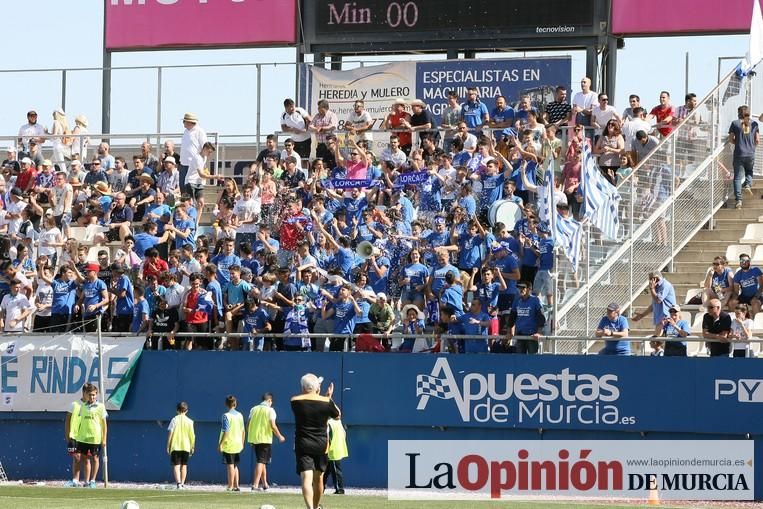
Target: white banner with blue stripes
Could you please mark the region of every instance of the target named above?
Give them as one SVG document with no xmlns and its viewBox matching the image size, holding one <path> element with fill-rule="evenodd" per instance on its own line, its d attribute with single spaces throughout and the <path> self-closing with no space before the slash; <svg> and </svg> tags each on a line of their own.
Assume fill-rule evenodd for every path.
<svg viewBox="0 0 763 509">
<path fill-rule="evenodd" d="M 585 217 L 594 225 L 608 238 L 615 241 L 619 240 L 619 231 L 620 227 L 618 211 L 621 196 L 617 190 L 601 173 L 588 146 L 584 144 L 583 153 L 584 157 L 583 168 L 583 192 L 585 200 Z"/>
</svg>

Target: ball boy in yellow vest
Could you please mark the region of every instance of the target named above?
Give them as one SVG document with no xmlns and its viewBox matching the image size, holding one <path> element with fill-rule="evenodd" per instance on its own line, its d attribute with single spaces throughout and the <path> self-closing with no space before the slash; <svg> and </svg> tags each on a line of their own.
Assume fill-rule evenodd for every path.
<svg viewBox="0 0 763 509">
<path fill-rule="evenodd" d="M 218 451 L 223 455 L 223 462 L 226 466 L 227 472 L 227 491 L 240 491 L 239 482 L 239 472 L 238 465 L 240 462 L 240 454 L 243 449 L 245 441 L 245 429 L 243 416 L 236 410 L 237 402 L 235 396 L 230 395 L 226 397 L 225 404 L 228 410 L 222 417 L 222 428 L 219 436 Z"/>
<path fill-rule="evenodd" d="M 64 486 L 69 487 L 80 487 L 80 456 L 77 451 L 76 434 L 78 432 L 79 424 L 80 409 L 81 405 L 85 404 L 85 385 L 83 385 L 82 394 L 80 399 L 72 403 L 70 409 L 67 413 L 65 421 L 65 438 L 67 442 L 67 452 L 72 458 L 72 479 L 66 482 Z"/>
<path fill-rule="evenodd" d="M 176 483 L 177 489 L 184 489 L 187 476 L 187 468 L 189 457 L 195 452 L 195 439 L 194 422 L 187 416 L 188 406 L 186 402 L 179 402 L 176 409 L 177 414 L 171 421 L 168 427 L 169 433 L 167 443 L 167 452 L 170 456 L 171 462 L 173 466 L 173 472 Z"/>
<path fill-rule="evenodd" d="M 267 466 L 270 462 L 272 457 L 272 438 L 274 433 L 282 444 L 285 440 L 276 423 L 276 411 L 272 408 L 273 396 L 270 392 L 262 395 L 262 402 L 250 409 L 248 427 L 248 441 L 252 446 L 255 462 L 252 485 L 252 491 L 259 489 L 262 480 L 262 489 L 266 491 L 269 487 L 267 479 Z"/>
<path fill-rule="evenodd" d="M 107 428 L 106 419 L 108 415 L 104 405 L 97 402 L 98 390 L 95 385 L 88 383 L 83 388 L 85 400 L 80 407 L 76 434 L 77 450 L 80 456 L 80 469 L 84 474 L 84 486 L 91 488 L 96 488 L 96 479 L 99 469 L 101 448 L 105 445 L 107 437 Z"/>
<path fill-rule="evenodd" d="M 328 466 L 326 474 L 324 478 L 324 489 L 328 482 L 328 477 L 334 476 L 335 494 L 345 494 L 341 464 L 341 460 L 348 457 L 348 449 L 346 439 L 346 432 L 339 417 L 328 420 L 329 435 L 328 462 Z"/>
</svg>

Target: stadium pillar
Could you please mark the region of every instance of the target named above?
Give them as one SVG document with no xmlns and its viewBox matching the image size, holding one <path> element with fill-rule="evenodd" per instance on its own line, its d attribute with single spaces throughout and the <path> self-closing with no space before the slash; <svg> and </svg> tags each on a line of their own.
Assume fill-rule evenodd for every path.
<svg viewBox="0 0 763 509">
<path fill-rule="evenodd" d="M 63 69 L 61 77 L 61 108 L 66 112 L 66 93 L 67 77 L 67 73 L 66 69 Z"/>
<path fill-rule="evenodd" d="M 617 58 L 618 44 L 616 37 L 609 36 L 606 40 L 606 46 L 603 55 L 603 62 L 604 70 L 603 77 L 604 81 L 602 91 L 609 95 L 611 98 L 615 96 Z"/>
<path fill-rule="evenodd" d="M 590 78 L 591 82 L 591 90 L 598 90 L 598 75 L 597 71 L 598 63 L 598 57 L 595 45 L 589 45 L 586 49 L 586 76 Z"/>
<path fill-rule="evenodd" d="M 105 49 L 104 50 L 102 72 L 102 118 L 101 120 L 102 124 L 101 133 L 110 133 L 110 116 L 111 72 L 111 52 Z"/>
</svg>

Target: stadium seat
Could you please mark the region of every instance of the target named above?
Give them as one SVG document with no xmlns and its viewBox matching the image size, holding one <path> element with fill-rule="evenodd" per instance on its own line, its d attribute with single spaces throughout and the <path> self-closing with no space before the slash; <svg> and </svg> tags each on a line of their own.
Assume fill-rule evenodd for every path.
<svg viewBox="0 0 763 509">
<path fill-rule="evenodd" d="M 757 342 L 753 342 L 755 343 L 751 343 L 751 347 L 752 353 L 754 357 L 759 357 L 760 355 L 761 347 L 761 343 Z M 755 338 L 758 339 L 760 338 Z"/>
<path fill-rule="evenodd" d="M 700 341 L 687 341 L 687 356 L 691 357 L 704 356 L 706 355 L 706 347 L 704 342 Z M 701 327 L 701 320 L 700 322 L 700 329 Z"/>
<path fill-rule="evenodd" d="M 751 260 L 751 264 L 754 266 L 763 264 L 763 246 L 757 246 Z"/>
<path fill-rule="evenodd" d="M 691 330 L 692 334 L 702 334 L 702 322 L 704 317 L 704 313 L 700 312 L 695 315 L 695 316 L 691 326 Z"/>
<path fill-rule="evenodd" d="M 753 318 L 753 322 L 752 333 L 756 335 L 763 335 L 763 312 L 758 312 Z"/>
<path fill-rule="evenodd" d="M 757 223 L 753 223 L 746 226 L 744 236 L 739 240 L 740 244 L 759 244 L 763 243 L 763 224 Z"/>
<path fill-rule="evenodd" d="M 729 265 L 738 265 L 738 259 L 741 254 L 752 254 L 753 250 L 753 246 L 748 244 L 730 244 L 726 250 L 725 256 L 728 261 Z"/>
<path fill-rule="evenodd" d="M 701 288 L 692 288 L 687 291 L 684 301 L 683 305 L 690 305 L 688 304 L 694 297 L 699 296 L 701 297 L 705 289 Z"/>
</svg>

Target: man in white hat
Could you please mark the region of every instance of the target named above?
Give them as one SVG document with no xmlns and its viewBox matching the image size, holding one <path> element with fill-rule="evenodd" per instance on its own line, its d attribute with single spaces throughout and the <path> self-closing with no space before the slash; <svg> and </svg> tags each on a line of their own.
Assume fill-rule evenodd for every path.
<svg viewBox="0 0 763 509">
<path fill-rule="evenodd" d="M 329 384 L 324 396 L 320 396 L 320 388 L 323 378 L 307 372 L 300 380 L 302 393 L 291 398 L 291 406 L 295 419 L 295 453 L 297 469 L 300 475 L 302 493 L 307 509 L 317 509 L 320 505 L 324 487 L 323 476 L 328 466 L 328 435 L 327 428 L 329 418 L 339 418 L 341 412 L 332 399 L 334 387 L 333 383 Z"/>
<path fill-rule="evenodd" d="M 414 99 L 411 103 L 412 115 L 408 124 L 409 128 L 412 132 L 418 132 L 421 137 L 428 136 L 432 137 L 436 144 L 439 142 L 440 136 L 436 128 L 436 120 L 432 113 L 427 108 L 423 100 L 419 99 Z"/>
<path fill-rule="evenodd" d="M 409 125 L 411 117 L 405 109 L 407 103 L 404 99 L 398 98 L 393 102 L 392 109 L 383 122 L 380 128 L 395 131 L 399 139 L 400 147 L 408 156 L 412 147 L 412 137 L 410 133 L 406 131 L 406 125 Z"/>
<path fill-rule="evenodd" d="M 164 193 L 169 205 L 174 206 L 175 200 L 179 198 L 181 194 L 180 183 L 180 177 L 175 158 L 171 156 L 168 156 L 164 158 L 162 165 L 163 171 L 157 175 L 157 188 Z"/>
<path fill-rule="evenodd" d="M 202 148 L 207 141 L 207 136 L 205 131 L 200 127 L 198 117 L 193 113 L 185 113 L 182 121 L 184 129 L 181 145 L 179 168 L 179 180 L 181 189 L 185 189 L 186 177 L 189 167 L 194 160 L 197 168 L 203 168 L 204 162 L 201 154 Z"/>
<path fill-rule="evenodd" d="M 7 149 L 7 156 L 2 163 L 2 167 L 4 171 L 20 171 L 20 163 L 17 159 L 17 151 L 15 146 L 10 145 Z"/>
</svg>

